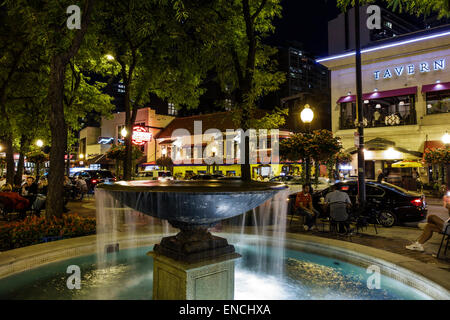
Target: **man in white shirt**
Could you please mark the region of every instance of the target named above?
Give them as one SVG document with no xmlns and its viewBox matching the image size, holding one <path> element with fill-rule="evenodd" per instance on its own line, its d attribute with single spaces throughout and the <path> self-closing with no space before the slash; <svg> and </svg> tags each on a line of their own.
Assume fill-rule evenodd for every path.
<svg viewBox="0 0 450 320">
<path fill-rule="evenodd" d="M 343 223 L 348 220 L 349 216 L 347 210 L 351 205 L 351 201 L 347 193 L 341 191 L 336 188 L 336 184 L 330 187 L 330 192 L 326 195 L 325 200 L 325 204 L 330 207 L 330 216 L 334 221 L 339 222 L 339 232 L 344 232 L 343 229 L 344 226 Z"/>
</svg>

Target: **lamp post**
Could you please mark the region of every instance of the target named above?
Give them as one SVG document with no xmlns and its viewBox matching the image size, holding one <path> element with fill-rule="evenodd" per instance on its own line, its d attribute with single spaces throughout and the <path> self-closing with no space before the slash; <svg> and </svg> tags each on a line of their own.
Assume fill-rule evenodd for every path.
<svg viewBox="0 0 450 320">
<path fill-rule="evenodd" d="M 357 96 L 356 103 L 357 105 L 358 139 L 358 195 L 359 204 L 363 209 L 364 207 L 366 199 L 365 176 L 364 144 L 364 126 L 363 122 L 364 118 L 363 109 L 362 84 L 361 50 L 360 37 L 360 0 L 355 0 L 355 4 L 354 8 L 355 12 L 355 49 L 356 81 L 356 90 Z"/>
<path fill-rule="evenodd" d="M 36 180 L 39 180 L 40 174 L 40 164 L 38 160 L 35 165 L 36 165 Z M 38 139 L 36 142 L 36 146 L 41 150 L 42 146 L 43 148 L 44 142 L 40 139 Z"/>
<path fill-rule="evenodd" d="M 307 133 L 308 137 L 310 135 L 311 123 L 314 117 L 314 113 L 311 109 L 309 105 L 310 104 L 306 104 L 301 112 L 300 117 L 302 122 L 305 123 L 307 129 Z M 308 185 L 310 184 L 310 157 L 309 154 L 306 158 L 305 171 L 306 171 L 305 178 L 305 184 Z"/>
<path fill-rule="evenodd" d="M 450 135 L 447 130 L 444 135 L 443 135 L 441 139 L 445 147 L 448 147 L 450 144 Z M 449 191 L 450 187 L 450 166 L 447 162 L 446 166 L 447 172 L 447 188 Z M 443 167 L 444 169 L 444 166 Z"/>
<path fill-rule="evenodd" d="M 128 132 L 125 126 L 121 131 L 121 134 L 124 139 L 128 134 Z"/>
</svg>

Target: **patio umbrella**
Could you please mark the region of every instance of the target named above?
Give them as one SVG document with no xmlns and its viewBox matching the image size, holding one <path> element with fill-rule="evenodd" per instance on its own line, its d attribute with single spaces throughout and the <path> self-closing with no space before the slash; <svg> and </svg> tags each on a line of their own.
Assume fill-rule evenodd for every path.
<svg viewBox="0 0 450 320">
<path fill-rule="evenodd" d="M 412 161 L 400 161 L 395 163 L 394 164 L 393 162 L 392 167 L 397 168 L 414 168 L 423 167 L 423 166 L 420 162 Z"/>
</svg>

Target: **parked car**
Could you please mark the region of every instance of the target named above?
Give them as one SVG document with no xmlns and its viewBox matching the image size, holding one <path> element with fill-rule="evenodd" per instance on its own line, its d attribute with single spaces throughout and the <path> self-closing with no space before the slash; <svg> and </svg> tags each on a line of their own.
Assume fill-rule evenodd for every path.
<svg viewBox="0 0 450 320">
<path fill-rule="evenodd" d="M 153 171 L 139 172 L 135 178 L 135 180 L 158 180 L 160 181 L 171 180 L 175 179 L 170 171 L 160 170 L 151 170 Z"/>
<path fill-rule="evenodd" d="M 81 176 L 86 182 L 88 187 L 89 192 L 93 190 L 97 184 L 107 182 L 112 182 L 116 181 L 116 179 L 112 173 L 108 170 L 82 170 L 84 171 L 79 171 L 75 173 L 74 172 L 73 178 L 75 179 L 79 177 L 77 176 Z"/>
<path fill-rule="evenodd" d="M 379 223 L 386 227 L 390 227 L 396 224 L 406 222 L 414 222 L 423 220 L 426 216 L 427 212 L 427 206 L 424 195 L 419 193 L 410 191 L 386 182 L 379 183 L 373 180 L 366 180 L 366 199 L 369 212 L 377 212 L 377 219 Z M 348 194 L 354 207 L 357 197 L 357 190 L 358 186 L 357 181 L 349 180 L 335 184 L 338 189 Z M 326 194 L 330 191 L 328 187 L 323 190 L 313 193 L 313 204 L 314 208 L 321 212 L 321 216 L 326 216 L 330 213 L 324 211 L 323 207 L 320 203 L 322 198 L 325 198 Z"/>
</svg>

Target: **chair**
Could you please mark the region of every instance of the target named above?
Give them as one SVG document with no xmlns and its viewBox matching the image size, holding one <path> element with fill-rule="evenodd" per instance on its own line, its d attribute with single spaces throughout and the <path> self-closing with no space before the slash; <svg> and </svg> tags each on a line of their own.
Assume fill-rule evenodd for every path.
<svg viewBox="0 0 450 320">
<path fill-rule="evenodd" d="M 437 255 L 437 258 L 439 258 L 440 253 L 443 246 L 444 240 L 445 242 L 445 237 L 447 237 L 446 242 L 444 253 L 444 255 L 446 255 L 449 242 L 450 234 L 450 224 L 447 224 L 446 228 L 445 228 L 444 232 L 441 232 L 442 236 L 443 235 Z"/>
</svg>

